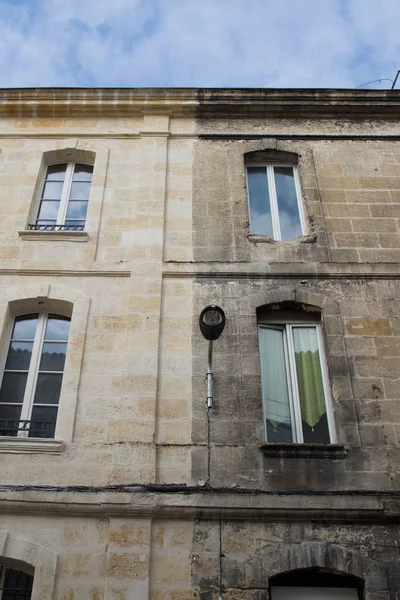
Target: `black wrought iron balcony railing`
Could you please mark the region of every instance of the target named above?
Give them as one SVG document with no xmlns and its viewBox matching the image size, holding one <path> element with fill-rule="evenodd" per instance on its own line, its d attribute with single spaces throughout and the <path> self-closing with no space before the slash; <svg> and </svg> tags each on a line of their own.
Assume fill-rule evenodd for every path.
<svg viewBox="0 0 400 600">
<path fill-rule="evenodd" d="M 80 224 L 73 225 L 69 224 L 28 224 L 28 230 L 37 231 L 84 231 L 84 225 Z"/>
<path fill-rule="evenodd" d="M 56 421 L 50 421 L 12 420 L 0 419 L 0 436 L 17 436 L 19 432 L 28 432 L 28 437 L 50 438 L 54 438 Z"/>
</svg>

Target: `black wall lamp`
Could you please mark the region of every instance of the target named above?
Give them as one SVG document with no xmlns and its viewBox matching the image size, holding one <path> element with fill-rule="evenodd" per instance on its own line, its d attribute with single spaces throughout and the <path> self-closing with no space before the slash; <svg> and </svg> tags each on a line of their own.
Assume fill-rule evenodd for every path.
<svg viewBox="0 0 400 600">
<path fill-rule="evenodd" d="M 205 307 L 200 314 L 199 321 L 200 330 L 204 338 L 209 341 L 208 354 L 208 366 L 206 378 L 207 382 L 207 408 L 209 409 L 213 407 L 213 383 L 214 379 L 212 369 L 212 347 L 213 341 L 217 340 L 223 332 L 225 325 L 225 312 L 218 306 L 214 305 L 210 305 Z"/>
</svg>

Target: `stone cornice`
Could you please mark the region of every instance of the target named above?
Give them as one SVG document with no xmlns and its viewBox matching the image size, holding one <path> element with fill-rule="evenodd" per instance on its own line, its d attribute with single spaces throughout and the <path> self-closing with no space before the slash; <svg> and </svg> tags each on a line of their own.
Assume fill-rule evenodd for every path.
<svg viewBox="0 0 400 600">
<path fill-rule="evenodd" d="M 126 270 L 92 270 L 78 269 L 74 270 L 62 269 L 17 269 L 19 268 L 11 269 L 0 269 L 0 276 L 15 276 L 13 275 L 28 277 L 43 276 L 66 277 L 116 277 L 118 278 L 131 276 L 131 272 Z"/>
<path fill-rule="evenodd" d="M 60 515 L 107 516 L 170 518 L 211 519 L 223 518 L 239 520 L 302 521 L 313 520 L 331 522 L 386 522 L 400 519 L 400 494 L 396 492 L 348 490 L 333 492 L 316 492 L 300 491 L 296 492 L 220 489 L 165 485 L 153 486 L 119 486 L 114 491 L 109 488 L 86 488 L 62 489 L 58 491 L 18 486 L 8 490 L 4 485 L 0 491 L 0 513 Z"/>
<path fill-rule="evenodd" d="M 145 114 L 167 114 L 171 116 L 191 116 L 195 115 L 199 118 L 229 117 L 242 118 L 254 117 L 309 118 L 392 119 L 400 117 L 400 92 L 396 90 L 350 90 L 310 89 L 223 89 L 193 88 L 22 88 L 0 90 L 0 117 L 60 118 L 65 117 L 136 117 Z"/>
<path fill-rule="evenodd" d="M 86 118 L 117 117 L 136 117 L 146 114 L 168 114 L 172 116 L 193 116 L 195 108 L 198 103 L 195 89 L 153 88 L 27 88 L 23 89 L 6 89 L 0 90 L 0 117 L 38 117 L 43 118 L 82 117 Z"/>
<path fill-rule="evenodd" d="M 290 118 L 315 118 L 384 119 L 398 118 L 400 114 L 400 92 L 396 90 L 367 90 L 333 89 L 201 89 L 197 90 L 199 105 L 197 116 L 201 118 L 211 118 L 228 116 L 238 118 L 267 117 Z"/>
<path fill-rule="evenodd" d="M 400 279 L 400 265 L 396 263 L 325 263 L 309 262 L 287 263 L 211 262 L 165 262 L 163 268 L 163 278 L 190 278 L 221 280 L 264 279 L 276 279 L 303 280 L 316 279 L 357 280 L 385 280 Z"/>
<path fill-rule="evenodd" d="M 38 439 L 37 438 L 11 437 L 5 436 L 0 438 L 0 453 L 13 454 L 60 454 L 64 447 L 63 440 L 58 440 L 46 438 Z"/>
</svg>

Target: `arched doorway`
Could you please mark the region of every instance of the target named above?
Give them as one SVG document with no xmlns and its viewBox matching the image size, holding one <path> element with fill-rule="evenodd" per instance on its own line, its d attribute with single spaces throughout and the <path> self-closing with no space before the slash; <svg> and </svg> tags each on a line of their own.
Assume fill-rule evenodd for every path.
<svg viewBox="0 0 400 600">
<path fill-rule="evenodd" d="M 270 579 L 270 596 L 271 600 L 363 600 L 364 596 L 364 581 L 356 576 L 335 572 L 315 567 L 317 568 L 304 569 L 296 570 L 276 575 Z"/>
</svg>

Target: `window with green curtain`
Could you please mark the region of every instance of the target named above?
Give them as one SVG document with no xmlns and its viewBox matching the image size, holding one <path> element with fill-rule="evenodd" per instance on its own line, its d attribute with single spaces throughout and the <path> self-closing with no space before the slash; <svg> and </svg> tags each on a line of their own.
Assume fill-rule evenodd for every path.
<svg viewBox="0 0 400 600">
<path fill-rule="evenodd" d="M 262 392 L 265 420 L 265 430 L 267 442 L 284 443 L 296 442 L 329 444 L 332 440 L 332 425 L 329 421 L 328 409 L 320 343 L 318 332 L 318 325 L 310 324 L 261 324 L 259 328 L 259 340 Z"/>
</svg>

